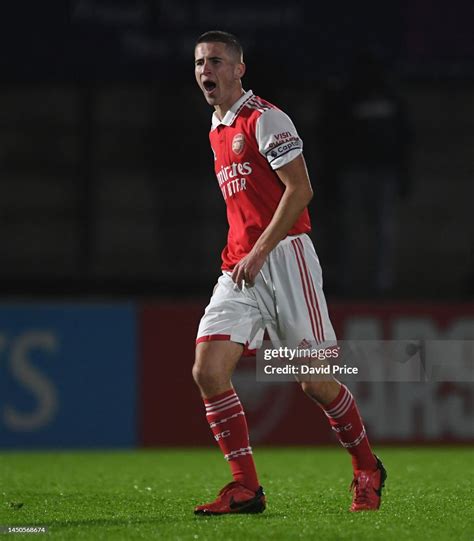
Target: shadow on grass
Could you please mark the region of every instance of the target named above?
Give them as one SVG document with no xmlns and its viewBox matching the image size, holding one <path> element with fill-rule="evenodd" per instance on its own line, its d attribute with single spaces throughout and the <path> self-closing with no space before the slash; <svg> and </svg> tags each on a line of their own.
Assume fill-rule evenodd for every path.
<svg viewBox="0 0 474 541">
<path fill-rule="evenodd" d="M 223 520 L 235 520 L 239 519 L 241 520 L 246 517 L 248 517 L 248 520 L 262 520 L 281 519 L 287 516 L 283 513 L 267 511 L 267 512 L 256 514 L 251 513 L 247 514 L 243 513 L 243 514 L 236 513 L 223 515 L 207 515 L 193 516 L 192 518 L 197 521 L 210 521 L 214 520 L 218 521 Z"/>
<path fill-rule="evenodd" d="M 105 518 L 101 519 L 97 518 L 72 520 L 53 520 L 47 525 L 52 533 L 57 528 L 90 527 L 121 527 L 130 526 L 128 527 L 147 525 L 156 525 L 170 523 L 176 523 L 177 516 L 163 517 L 158 516 L 155 518 L 135 518 L 131 519 L 123 518 Z M 244 517 L 248 520 L 268 521 L 277 520 L 282 520 L 286 515 L 276 512 L 256 514 L 234 514 L 218 516 L 196 516 L 191 513 L 179 517 L 179 522 L 210 522 L 214 521 L 221 522 L 232 520 L 242 520 Z"/>
<path fill-rule="evenodd" d="M 130 519 L 124 518 L 110 518 L 98 519 L 98 518 L 58 521 L 52 520 L 48 525 L 49 530 L 53 532 L 57 529 L 61 528 L 90 527 L 123 527 L 130 526 L 128 527 L 147 525 L 157 525 L 161 523 L 169 523 L 176 522 L 176 517 L 158 517 L 156 518 Z"/>
</svg>

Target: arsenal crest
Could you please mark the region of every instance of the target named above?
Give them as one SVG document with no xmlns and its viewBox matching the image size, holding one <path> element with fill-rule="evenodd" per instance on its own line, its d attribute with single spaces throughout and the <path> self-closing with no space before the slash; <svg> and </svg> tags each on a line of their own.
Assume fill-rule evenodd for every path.
<svg viewBox="0 0 474 541">
<path fill-rule="evenodd" d="M 244 135 L 240 133 L 235 135 L 232 141 L 232 149 L 234 153 L 238 155 L 241 154 L 244 148 L 245 144 L 245 140 Z"/>
</svg>

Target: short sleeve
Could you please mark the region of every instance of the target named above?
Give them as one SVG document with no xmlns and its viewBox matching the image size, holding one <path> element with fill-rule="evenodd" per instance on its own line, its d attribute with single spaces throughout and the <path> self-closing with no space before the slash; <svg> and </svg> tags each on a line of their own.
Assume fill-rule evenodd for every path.
<svg viewBox="0 0 474 541">
<path fill-rule="evenodd" d="M 266 158 L 273 170 L 278 169 L 291 161 L 303 152 L 303 144 L 292 121 L 285 113 L 280 110 L 271 108 L 263 112 L 257 121 L 256 128 L 256 137 L 260 153 Z"/>
</svg>

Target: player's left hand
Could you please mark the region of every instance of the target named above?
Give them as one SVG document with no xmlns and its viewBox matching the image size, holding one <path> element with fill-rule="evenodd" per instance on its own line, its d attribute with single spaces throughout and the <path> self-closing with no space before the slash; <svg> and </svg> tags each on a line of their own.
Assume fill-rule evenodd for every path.
<svg viewBox="0 0 474 541">
<path fill-rule="evenodd" d="M 263 253 L 257 253 L 252 250 L 252 251 L 239 261 L 232 271 L 232 279 L 241 289 L 243 285 L 249 286 L 253 286 L 256 278 L 266 260 L 267 254 Z"/>
</svg>

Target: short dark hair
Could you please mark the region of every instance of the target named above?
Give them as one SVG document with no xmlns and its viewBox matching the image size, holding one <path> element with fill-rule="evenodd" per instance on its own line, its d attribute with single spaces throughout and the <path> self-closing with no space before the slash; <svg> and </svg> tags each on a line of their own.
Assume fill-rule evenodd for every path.
<svg viewBox="0 0 474 541">
<path fill-rule="evenodd" d="M 234 53 L 241 59 L 243 58 L 243 49 L 241 44 L 236 36 L 230 33 L 224 31 L 216 30 L 208 31 L 202 34 L 196 41 L 195 46 L 201 43 L 210 42 L 216 42 L 223 43 Z"/>
</svg>

